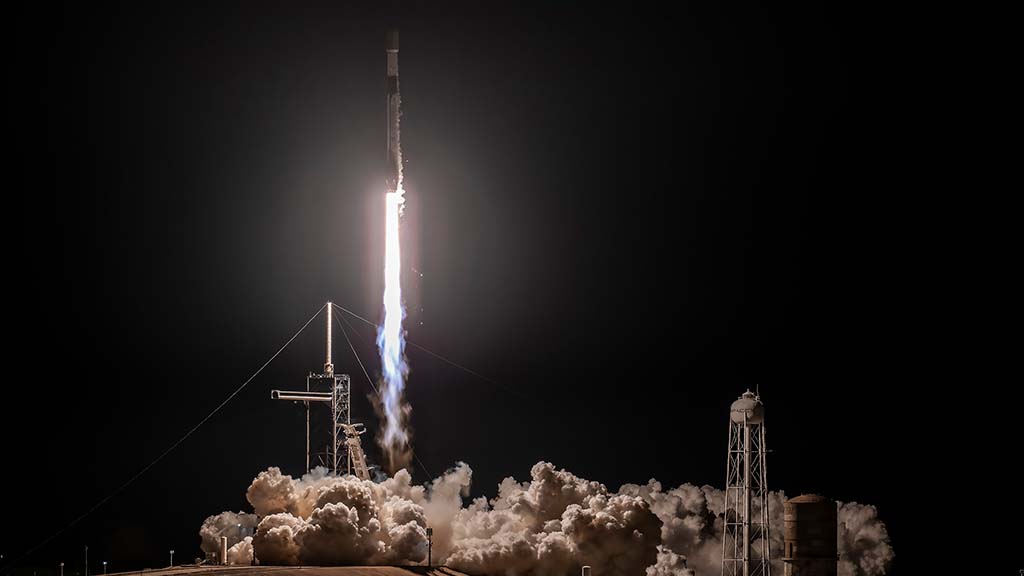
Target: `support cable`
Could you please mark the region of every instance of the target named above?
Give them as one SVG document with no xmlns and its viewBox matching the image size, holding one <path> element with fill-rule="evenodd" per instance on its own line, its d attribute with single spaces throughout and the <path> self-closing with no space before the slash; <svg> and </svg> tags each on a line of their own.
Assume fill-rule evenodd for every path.
<svg viewBox="0 0 1024 576">
<path fill-rule="evenodd" d="M 519 397 L 523 399 L 529 399 L 523 394 L 473 370 L 411 341 L 407 339 L 406 343 L 444 362 L 468 373 L 492 384 L 508 393 Z M 337 304 L 331 304 L 336 308 L 358 319 L 372 327 L 377 328 L 377 325 L 363 317 Z"/>
<path fill-rule="evenodd" d="M 5 568 L 7 574 L 22 560 L 50 542 L 89 516 L 113 498 L 118 495 L 181 444 L 216 414 L 237 395 L 292 343 L 311 322 L 327 307 L 325 302 L 291 338 L 246 380 L 204 418 L 141 470 L 121 485 L 113 492 L 99 501 L 94 506 L 52 535 L 33 547 L 11 564 Z"/>
<path fill-rule="evenodd" d="M 370 385 L 379 398 L 381 395 L 378 389 L 369 375 L 364 365 L 358 355 L 351 340 L 348 335 L 342 322 L 343 317 L 338 316 L 338 323 L 342 330 L 342 332 L 356 360 Z"/>
</svg>

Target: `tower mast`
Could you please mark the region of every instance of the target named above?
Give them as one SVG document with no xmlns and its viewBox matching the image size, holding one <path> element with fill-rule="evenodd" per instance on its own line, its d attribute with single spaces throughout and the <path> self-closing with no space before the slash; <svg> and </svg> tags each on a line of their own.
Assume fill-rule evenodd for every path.
<svg viewBox="0 0 1024 576">
<path fill-rule="evenodd" d="M 332 360 L 332 324 L 333 318 L 332 311 L 333 305 L 329 300 L 327 303 L 326 328 L 326 360 L 324 368 L 324 373 L 329 376 L 333 375 L 334 367 Z"/>
</svg>

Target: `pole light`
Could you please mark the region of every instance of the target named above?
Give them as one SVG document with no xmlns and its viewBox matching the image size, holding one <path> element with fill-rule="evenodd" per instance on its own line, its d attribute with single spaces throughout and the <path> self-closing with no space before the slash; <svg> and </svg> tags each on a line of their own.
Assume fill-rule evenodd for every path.
<svg viewBox="0 0 1024 576">
<path fill-rule="evenodd" d="M 170 566 L 173 567 L 174 565 L 173 563 L 174 549 L 170 550 Z"/>
<path fill-rule="evenodd" d="M 60 562 L 59 564 L 60 570 L 60 576 L 64 576 L 64 562 Z"/>
<path fill-rule="evenodd" d="M 106 575 L 107 573 L 107 561 L 103 561 L 103 574 Z"/>
<path fill-rule="evenodd" d="M 84 546 L 85 562 L 85 576 L 89 575 L 88 554 L 88 546 Z"/>
</svg>

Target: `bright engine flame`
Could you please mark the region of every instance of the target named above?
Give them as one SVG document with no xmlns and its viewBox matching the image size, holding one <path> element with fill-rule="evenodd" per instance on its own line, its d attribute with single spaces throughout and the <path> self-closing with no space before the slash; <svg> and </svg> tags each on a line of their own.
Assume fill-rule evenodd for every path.
<svg viewBox="0 0 1024 576">
<path fill-rule="evenodd" d="M 384 323 L 378 329 L 377 343 L 381 356 L 383 376 L 382 401 L 385 419 L 382 443 L 392 468 L 402 459 L 402 455 L 408 451 L 409 437 L 404 420 L 407 410 L 403 410 L 403 392 L 408 369 L 405 356 L 405 336 L 402 324 L 405 312 L 401 289 L 401 256 L 399 227 L 404 198 L 404 191 L 400 181 L 396 190 L 386 194 L 386 238 L 384 306 Z"/>
</svg>

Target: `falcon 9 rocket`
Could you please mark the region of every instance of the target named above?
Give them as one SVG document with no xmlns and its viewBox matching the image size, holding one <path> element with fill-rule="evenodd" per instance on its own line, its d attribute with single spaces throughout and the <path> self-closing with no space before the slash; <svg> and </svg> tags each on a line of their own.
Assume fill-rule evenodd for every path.
<svg viewBox="0 0 1024 576">
<path fill-rule="evenodd" d="M 401 156 L 399 122 L 400 110 L 400 99 L 398 69 L 398 55 L 399 47 L 397 30 L 390 30 L 386 36 L 387 96 L 387 168 L 386 180 L 388 192 L 393 192 L 397 189 L 401 179 L 402 162 Z"/>
</svg>

